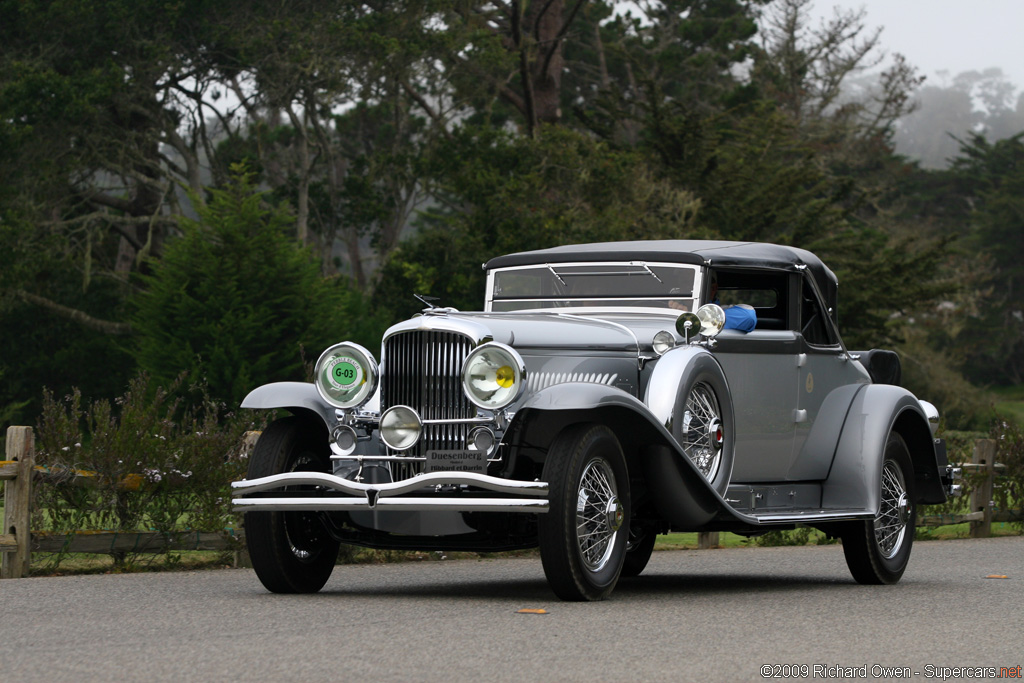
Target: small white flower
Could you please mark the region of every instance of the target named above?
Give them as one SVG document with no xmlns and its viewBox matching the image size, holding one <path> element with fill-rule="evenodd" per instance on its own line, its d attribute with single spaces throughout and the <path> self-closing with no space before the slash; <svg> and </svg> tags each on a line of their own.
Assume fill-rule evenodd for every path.
<svg viewBox="0 0 1024 683">
<path fill-rule="evenodd" d="M 73 445 L 77 448 L 81 448 L 82 444 L 79 442 L 77 442 Z"/>
<path fill-rule="evenodd" d="M 65 446 L 64 448 L 63 446 L 61 450 L 66 452 L 70 450 L 70 447 Z"/>
</svg>

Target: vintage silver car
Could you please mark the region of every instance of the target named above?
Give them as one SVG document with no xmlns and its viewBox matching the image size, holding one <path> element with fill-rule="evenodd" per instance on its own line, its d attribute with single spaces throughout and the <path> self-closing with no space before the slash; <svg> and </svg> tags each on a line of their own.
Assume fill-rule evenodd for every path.
<svg viewBox="0 0 1024 683">
<path fill-rule="evenodd" d="M 817 257 L 805 250 L 770 244 L 711 241 L 640 241 L 569 246 L 500 256 L 486 263 L 486 296 L 482 313 L 432 306 L 384 334 L 380 363 L 364 348 L 348 341 L 328 348 L 317 361 L 314 383 L 276 383 L 256 388 L 242 403 L 243 408 L 288 410 L 291 414 L 268 425 L 254 449 L 245 481 L 234 482 L 234 509 L 245 512 L 246 539 L 255 571 L 267 590 L 286 593 L 318 591 L 330 577 L 341 543 L 388 549 L 498 551 L 537 547 L 553 592 L 567 601 L 607 598 L 621 576 L 638 576 L 650 558 L 657 534 L 674 531 L 729 531 L 750 536 L 807 525 L 841 538 L 849 570 L 862 583 L 896 583 L 905 571 L 913 542 L 916 505 L 943 502 L 956 487 L 943 442 L 934 436 L 939 412 L 899 386 L 900 360 L 891 350 L 847 351 L 837 328 L 837 279 Z M 753 331 L 733 329 L 730 303 L 757 315 Z"/>
</svg>

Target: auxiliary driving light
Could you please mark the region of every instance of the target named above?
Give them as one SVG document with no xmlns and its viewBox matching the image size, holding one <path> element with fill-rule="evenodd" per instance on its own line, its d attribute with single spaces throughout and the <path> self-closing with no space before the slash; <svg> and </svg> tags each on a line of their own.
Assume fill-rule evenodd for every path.
<svg viewBox="0 0 1024 683">
<path fill-rule="evenodd" d="M 668 330 L 662 330 L 655 334 L 652 343 L 654 352 L 659 356 L 674 348 L 676 343 L 675 338 Z"/>
<path fill-rule="evenodd" d="M 416 411 L 408 406 L 398 405 L 390 408 L 381 415 L 379 428 L 381 438 L 388 447 L 394 450 L 401 451 L 411 448 L 418 442 L 422 432 L 422 422 Z"/>
<path fill-rule="evenodd" d="M 469 433 L 467 439 L 467 446 L 473 450 L 489 455 L 493 449 L 495 442 L 495 435 L 488 427 L 479 426 L 472 429 Z"/>
</svg>

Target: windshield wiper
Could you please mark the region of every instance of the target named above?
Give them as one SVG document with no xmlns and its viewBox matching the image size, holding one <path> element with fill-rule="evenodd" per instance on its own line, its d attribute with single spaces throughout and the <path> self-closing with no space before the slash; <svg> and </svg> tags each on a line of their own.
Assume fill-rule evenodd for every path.
<svg viewBox="0 0 1024 683">
<path fill-rule="evenodd" d="M 567 284 L 563 279 L 553 267 L 549 264 L 545 264 L 547 268 L 563 286 Z"/>
<path fill-rule="evenodd" d="M 646 272 L 656 279 L 660 283 L 664 284 L 662 280 L 645 262 L 631 262 L 630 265 L 642 267 Z"/>
</svg>

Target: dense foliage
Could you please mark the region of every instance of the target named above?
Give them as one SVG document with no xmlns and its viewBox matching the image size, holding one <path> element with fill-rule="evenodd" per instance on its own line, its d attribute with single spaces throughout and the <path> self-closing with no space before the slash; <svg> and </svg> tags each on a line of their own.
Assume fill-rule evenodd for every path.
<svg viewBox="0 0 1024 683">
<path fill-rule="evenodd" d="M 384 323 L 417 308 L 413 293 L 434 295 L 459 308 L 479 307 L 483 262 L 495 254 L 568 242 L 657 237 L 715 237 L 796 244 L 818 253 L 840 276 L 840 320 L 851 347 L 893 346 L 903 354 L 907 386 L 938 403 L 956 426 L 986 427 L 991 414 L 979 386 L 1021 383 L 1024 333 L 1021 265 L 1023 126 L 1015 89 L 995 70 L 928 84 L 898 54 L 887 59 L 864 13 L 839 11 L 822 26 L 810 26 L 807 0 L 520 1 L 507 3 L 440 0 L 281 3 L 139 2 L 0 2 L 0 246 L 6 258 L 0 280 L 0 419 L 30 424 L 41 413 L 43 389 L 113 399 L 140 368 L 164 386 L 184 370 L 220 400 L 235 404 L 248 388 L 269 379 L 302 379 L 303 367 L 327 342 L 351 337 L 373 348 Z M 929 102 L 950 101 L 948 117 L 924 117 Z M 924 166 L 895 152 L 920 150 Z"/>
<path fill-rule="evenodd" d="M 214 399 L 236 406 L 250 389 L 267 382 L 303 378 L 303 349 L 314 355 L 333 341 L 337 329 L 345 329 L 360 342 L 365 325 L 360 319 L 359 294 L 351 291 L 341 279 L 320 277 L 320 267 L 308 251 L 288 235 L 292 217 L 281 209 L 267 206 L 243 175 L 225 189 L 214 189 L 208 202 L 200 207 L 198 220 L 182 219 L 182 234 L 168 245 L 164 255 L 144 278 L 145 291 L 134 298 L 135 360 L 160 386 L 167 386 L 183 371 L 191 383 L 202 383 Z"/>
</svg>

